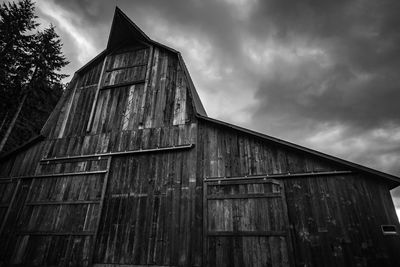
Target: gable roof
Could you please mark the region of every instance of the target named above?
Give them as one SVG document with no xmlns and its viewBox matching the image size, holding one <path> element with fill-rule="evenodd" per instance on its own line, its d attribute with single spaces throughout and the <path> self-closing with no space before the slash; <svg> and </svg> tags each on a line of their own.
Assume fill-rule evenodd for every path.
<svg viewBox="0 0 400 267">
<path fill-rule="evenodd" d="M 12 156 L 27 149 L 45 139 L 46 138 L 42 135 L 40 134 L 33 137 L 24 143 L 18 146 L 14 149 L 3 153 L 0 155 L 0 162 L 8 159 Z"/>
</svg>

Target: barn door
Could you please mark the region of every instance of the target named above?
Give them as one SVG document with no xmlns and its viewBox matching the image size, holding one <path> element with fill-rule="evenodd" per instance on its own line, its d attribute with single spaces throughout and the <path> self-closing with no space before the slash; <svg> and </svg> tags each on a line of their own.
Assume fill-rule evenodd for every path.
<svg viewBox="0 0 400 267">
<path fill-rule="evenodd" d="M 4 224 L 2 233 L 3 243 L 7 245 L 1 248 L 0 266 L 2 261 L 8 266 L 20 265 L 27 266 L 89 266 L 97 231 L 101 208 L 103 202 L 109 164 L 109 159 L 96 158 L 87 160 L 69 160 L 42 162 L 36 175 L 25 177 L 13 177 L 11 181 L 18 181 L 12 201 L 11 209 Z"/>
<path fill-rule="evenodd" d="M 258 266 L 263 267 L 290 266 L 290 245 L 287 214 L 282 181 L 268 179 L 256 180 L 252 179 L 232 180 L 204 181 L 204 200 L 205 208 L 204 212 L 205 232 L 205 254 L 206 266 Z"/>
</svg>

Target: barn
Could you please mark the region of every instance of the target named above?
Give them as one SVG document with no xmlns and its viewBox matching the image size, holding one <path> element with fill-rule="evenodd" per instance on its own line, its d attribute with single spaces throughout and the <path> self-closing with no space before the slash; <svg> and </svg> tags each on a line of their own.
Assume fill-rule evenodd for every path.
<svg viewBox="0 0 400 267">
<path fill-rule="evenodd" d="M 95 266 L 99 267 L 124 266 L 274 266 L 400 266 L 399 223 L 389 190 L 400 185 L 400 178 L 256 132 L 208 117 L 180 53 L 152 40 L 131 21 L 120 9 L 116 8 L 107 45 L 104 51 L 76 72 L 65 92 L 43 128 L 40 136 L 0 158 L 0 266 Z"/>
</svg>

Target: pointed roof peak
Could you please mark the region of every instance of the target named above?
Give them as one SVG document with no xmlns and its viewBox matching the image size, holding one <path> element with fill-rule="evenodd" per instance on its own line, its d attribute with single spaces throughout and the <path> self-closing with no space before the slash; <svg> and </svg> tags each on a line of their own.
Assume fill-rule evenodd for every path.
<svg viewBox="0 0 400 267">
<path fill-rule="evenodd" d="M 116 48 L 120 45 L 129 41 L 134 42 L 161 47 L 173 53 L 177 54 L 182 68 L 183 68 L 189 82 L 189 87 L 191 95 L 193 99 L 195 109 L 197 113 L 203 116 L 208 116 L 203 106 L 183 60 L 179 52 L 167 46 L 157 42 L 153 40 L 142 31 L 118 6 L 116 6 L 110 32 L 107 46 L 105 51 L 111 51 Z"/>
<path fill-rule="evenodd" d="M 150 43 L 152 42 L 150 38 L 127 16 L 118 6 L 115 6 L 115 10 L 111 28 L 106 49 L 110 50 L 122 43 L 127 41 L 127 39 L 132 41 L 136 41 L 140 43 Z M 129 36 L 129 38 L 126 37 Z"/>
<path fill-rule="evenodd" d="M 143 43 L 156 45 L 168 50 L 171 52 L 179 54 L 179 52 L 172 48 L 153 40 L 143 31 L 117 6 L 115 8 L 114 15 L 107 46 L 107 50 L 111 49 L 115 43 L 126 41 L 127 36 L 131 36 L 138 41 Z M 122 37 L 117 34 L 122 32 Z M 114 40 L 116 36 L 117 40 Z"/>
</svg>

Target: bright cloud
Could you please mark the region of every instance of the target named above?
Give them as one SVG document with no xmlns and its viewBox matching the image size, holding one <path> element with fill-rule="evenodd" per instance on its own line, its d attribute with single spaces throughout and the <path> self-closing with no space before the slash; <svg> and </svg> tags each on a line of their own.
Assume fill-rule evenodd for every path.
<svg viewBox="0 0 400 267">
<path fill-rule="evenodd" d="M 78 59 L 80 64 L 83 64 L 87 62 L 96 55 L 96 49 L 94 45 L 90 41 L 87 37 L 85 32 L 76 27 L 73 23 L 73 15 L 65 10 L 57 6 L 54 2 L 50 1 L 38 1 L 37 4 L 38 9 L 44 14 L 50 17 L 56 21 L 58 27 L 65 32 L 70 35 L 71 39 L 75 43 L 76 49 L 78 52 Z"/>
</svg>

